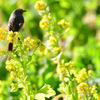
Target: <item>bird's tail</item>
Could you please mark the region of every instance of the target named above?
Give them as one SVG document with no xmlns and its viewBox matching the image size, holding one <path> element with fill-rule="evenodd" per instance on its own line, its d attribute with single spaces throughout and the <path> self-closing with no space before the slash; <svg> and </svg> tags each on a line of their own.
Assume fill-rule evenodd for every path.
<svg viewBox="0 0 100 100">
<path fill-rule="evenodd" d="M 8 51 L 12 51 L 13 49 L 13 43 L 10 42 L 8 45 Z"/>
</svg>

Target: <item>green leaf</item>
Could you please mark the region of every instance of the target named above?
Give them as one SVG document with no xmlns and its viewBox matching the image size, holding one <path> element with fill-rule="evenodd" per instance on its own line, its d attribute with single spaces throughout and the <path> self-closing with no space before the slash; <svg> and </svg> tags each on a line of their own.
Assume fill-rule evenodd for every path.
<svg viewBox="0 0 100 100">
<path fill-rule="evenodd" d="M 39 93 L 43 93 L 47 94 L 47 92 L 49 89 L 49 85 L 46 85 L 46 84 L 37 92 Z"/>
<path fill-rule="evenodd" d="M 49 86 L 51 85 L 47 85 L 45 84 L 38 92 L 35 96 L 35 99 L 40 100 L 45 100 L 45 96 L 47 98 L 49 98 L 54 95 L 55 95 L 55 91 Z"/>
<path fill-rule="evenodd" d="M 65 88 L 66 94 L 70 95 L 71 94 L 70 91 L 70 87 L 67 83 Z"/>
</svg>

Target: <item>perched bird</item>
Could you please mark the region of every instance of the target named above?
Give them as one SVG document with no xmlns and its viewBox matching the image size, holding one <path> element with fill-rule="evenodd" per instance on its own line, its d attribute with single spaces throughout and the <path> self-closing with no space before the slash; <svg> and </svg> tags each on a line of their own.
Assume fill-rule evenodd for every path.
<svg viewBox="0 0 100 100">
<path fill-rule="evenodd" d="M 15 9 L 10 16 L 8 24 L 8 30 L 11 31 L 15 32 L 19 32 L 23 25 L 24 21 L 23 12 L 26 12 L 26 10 L 20 9 Z M 12 42 L 8 44 L 8 51 L 12 51 L 13 49 L 13 43 Z"/>
</svg>

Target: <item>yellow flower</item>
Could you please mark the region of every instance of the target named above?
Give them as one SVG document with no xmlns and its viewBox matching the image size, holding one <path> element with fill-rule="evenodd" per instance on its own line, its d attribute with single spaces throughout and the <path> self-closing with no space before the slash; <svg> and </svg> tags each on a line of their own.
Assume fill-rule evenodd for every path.
<svg viewBox="0 0 100 100">
<path fill-rule="evenodd" d="M 68 22 L 65 22 L 65 28 L 68 28 L 70 25 Z"/>
<path fill-rule="evenodd" d="M 30 41 L 31 40 L 30 37 L 27 37 L 27 40 Z"/>
<path fill-rule="evenodd" d="M 13 66 L 9 65 L 5 67 L 7 68 L 6 69 L 9 71 L 11 71 L 12 67 Z"/>
<path fill-rule="evenodd" d="M 91 93 L 93 94 L 96 93 L 96 84 L 94 84 L 91 89 Z"/>
<path fill-rule="evenodd" d="M 27 51 L 29 51 L 29 47 L 28 46 Z"/>
<path fill-rule="evenodd" d="M 2 28 L 4 32 L 8 32 L 8 27 L 2 27 Z"/>
<path fill-rule="evenodd" d="M 52 45 L 54 45 L 57 40 L 56 39 L 52 34 L 49 38 L 49 43 Z"/>
<path fill-rule="evenodd" d="M 88 87 L 87 83 L 83 82 L 81 83 L 77 86 L 78 95 L 78 99 L 79 98 L 83 98 L 83 100 L 87 98 L 85 98 L 86 93 L 88 96 L 89 90 L 89 85 Z M 82 99 L 80 99 L 80 100 L 81 100 Z"/>
<path fill-rule="evenodd" d="M 92 74 L 92 70 L 90 70 L 89 69 L 88 74 Z"/>
<path fill-rule="evenodd" d="M 63 19 L 59 21 L 58 24 L 59 25 L 64 25 L 65 24 L 65 20 Z"/>
<path fill-rule="evenodd" d="M 7 40 L 10 40 L 8 41 L 14 43 L 17 39 L 18 41 L 18 34 L 20 33 L 11 31 L 9 32 L 8 33 Z"/>
<path fill-rule="evenodd" d="M 0 40 L 5 40 L 7 36 L 8 30 L 9 29 L 5 27 L 1 27 L 3 28 L 0 28 Z"/>
<path fill-rule="evenodd" d="M 24 39 L 23 46 L 26 46 L 27 47 L 27 51 L 33 48 L 34 48 L 34 46 L 36 43 L 34 40 L 29 37 L 28 37 Z"/>
<path fill-rule="evenodd" d="M 17 62 L 12 59 L 11 60 L 7 60 L 6 63 L 6 69 L 9 71 L 14 70 L 12 71 L 16 71 L 16 68 L 18 64 L 17 63 Z"/>
<path fill-rule="evenodd" d="M 67 63 L 65 63 L 65 66 L 73 66 L 73 62 L 71 61 Z"/>
<path fill-rule="evenodd" d="M 94 98 L 98 100 L 100 100 L 100 96 L 97 92 L 97 89 L 96 84 L 94 84 L 91 89 L 91 93 L 92 93 Z"/>
<path fill-rule="evenodd" d="M 36 86 L 36 84 L 33 84 L 32 87 L 35 88 Z"/>
<path fill-rule="evenodd" d="M 94 96 L 93 97 L 98 100 L 100 100 L 100 95 L 96 93 L 92 95 Z"/>
<path fill-rule="evenodd" d="M 9 72 L 10 70 L 11 72 L 12 66 L 9 60 L 7 60 L 6 63 L 6 68 Z"/>
<path fill-rule="evenodd" d="M 2 28 L 0 28 L 0 36 L 2 33 Z"/>
<path fill-rule="evenodd" d="M 36 41 L 30 38 L 30 37 L 26 37 L 28 38 L 25 38 L 22 45 L 24 45 L 22 46 L 26 48 L 26 52 L 24 50 L 24 53 L 27 53 L 27 51 L 34 49 L 37 49 L 39 46 L 39 48 L 41 52 L 45 49 L 45 45 L 39 40 L 36 40 Z"/>
<path fill-rule="evenodd" d="M 88 75 L 85 68 L 83 68 L 79 73 L 76 78 L 77 82 L 80 83 L 88 78 Z"/>
<path fill-rule="evenodd" d="M 61 50 L 63 48 L 61 47 L 54 47 L 53 51 L 55 54 Z"/>
<path fill-rule="evenodd" d="M 63 19 L 59 21 L 58 24 L 59 25 L 64 26 L 64 28 L 67 28 L 71 25 Z"/>
<path fill-rule="evenodd" d="M 43 1 L 37 1 L 34 7 L 35 7 L 35 9 L 39 10 L 37 11 L 42 11 L 46 6 L 45 2 Z"/>
<path fill-rule="evenodd" d="M 44 53 L 44 55 L 48 55 L 49 57 L 49 52 L 48 48 L 45 48 Z"/>
<path fill-rule="evenodd" d="M 1 95 L 2 91 L 0 88 L 0 93 Z"/>
<path fill-rule="evenodd" d="M 49 16 L 45 15 L 41 18 L 44 19 L 48 19 L 48 17 Z"/>
<path fill-rule="evenodd" d="M 88 72 L 88 76 L 92 78 L 92 74 L 91 76 L 92 73 L 92 70 L 89 70 Z"/>
<path fill-rule="evenodd" d="M 44 19 L 44 18 L 40 21 L 39 25 L 41 28 L 42 29 L 48 29 L 49 22 L 48 19 Z"/>
<path fill-rule="evenodd" d="M 12 81 L 16 76 L 17 72 L 15 71 L 11 71 L 11 74 L 10 74 Z"/>
<path fill-rule="evenodd" d="M 57 69 L 56 70 L 59 75 L 60 82 L 61 81 L 65 81 L 66 83 L 69 79 L 65 77 L 68 76 L 69 76 L 68 70 L 67 69 L 64 65 L 58 64 Z"/>
</svg>

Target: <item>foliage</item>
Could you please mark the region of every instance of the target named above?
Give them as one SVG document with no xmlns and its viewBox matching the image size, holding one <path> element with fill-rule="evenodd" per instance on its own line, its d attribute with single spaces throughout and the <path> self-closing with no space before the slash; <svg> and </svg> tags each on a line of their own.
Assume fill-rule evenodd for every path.
<svg viewBox="0 0 100 100">
<path fill-rule="evenodd" d="M 26 27 L 20 33 L 16 32 L 8 31 L 8 28 L 4 27 L 0 28 L 0 42 L 6 47 L 5 43 L 9 42 L 13 42 L 14 46 L 13 51 L 9 51 L 2 46 L 0 46 L 0 71 L 1 69 L 0 76 L 0 99 L 2 100 L 6 99 L 19 100 L 57 100 L 61 99 L 66 100 L 100 100 L 100 85 L 99 80 L 100 75 L 100 70 L 99 66 L 100 62 L 100 40 L 99 35 L 100 37 L 98 18 L 99 14 L 98 9 L 99 5 L 97 0 L 89 2 L 88 0 L 81 1 L 77 0 L 73 1 L 74 0 L 57 0 L 51 1 L 53 0 L 47 1 L 49 0 L 41 1 L 43 0 L 38 1 L 33 5 L 33 0 L 28 1 L 26 0 L 18 1 L 13 0 L 12 5 L 13 7 L 9 4 L 12 0 L 7 0 L 9 1 L 3 0 L 6 1 L 5 5 L 1 7 L 1 15 L 5 14 L 9 15 L 7 9 L 3 9 L 7 4 L 9 9 L 20 7 L 27 8 L 28 11 L 25 16 L 26 23 L 24 27 Z M 35 33 L 40 35 L 36 35 L 41 39 L 34 38 L 30 36 Z M 90 21 L 88 21 L 88 13 L 92 16 Z M 94 10 L 97 10 L 97 16 L 94 12 Z M 9 17 L 8 16 L 4 18 L 6 21 Z M 0 6 L 2 5 L 3 1 L 0 1 Z M 95 18 L 95 17 L 97 17 L 97 22 Z M 30 22 L 34 21 L 34 23 Z"/>
</svg>

